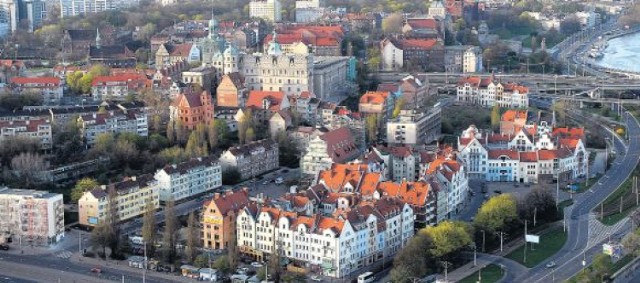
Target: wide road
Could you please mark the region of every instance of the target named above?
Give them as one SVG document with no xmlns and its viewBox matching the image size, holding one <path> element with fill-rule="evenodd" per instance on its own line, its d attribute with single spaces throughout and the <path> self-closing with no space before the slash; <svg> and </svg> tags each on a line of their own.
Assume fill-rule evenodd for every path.
<svg viewBox="0 0 640 283">
<path fill-rule="evenodd" d="M 594 208 L 625 181 L 636 167 L 640 158 L 640 125 L 635 117 L 626 112 L 624 116 L 630 139 L 628 148 L 616 134 L 614 141 L 615 148 L 618 153 L 614 162 L 610 169 L 597 183 L 592 186 L 592 192 L 586 192 L 576 197 L 574 205 L 569 208 L 568 233 L 568 239 L 562 249 L 548 260 L 533 268 L 518 278 L 514 282 L 550 282 L 554 280 L 562 280 L 570 278 L 583 268 L 582 263 L 584 257 L 589 265 L 590 258 L 601 249 L 599 245 L 587 247 L 588 239 L 589 215 Z M 554 272 L 550 272 L 544 265 L 551 260 L 555 261 L 558 265 Z M 625 231 L 630 227 L 624 227 Z"/>
</svg>

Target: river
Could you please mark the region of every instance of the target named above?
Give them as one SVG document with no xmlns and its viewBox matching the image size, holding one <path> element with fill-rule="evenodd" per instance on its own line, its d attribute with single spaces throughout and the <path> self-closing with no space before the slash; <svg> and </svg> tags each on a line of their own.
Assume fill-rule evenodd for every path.
<svg viewBox="0 0 640 283">
<path fill-rule="evenodd" d="M 603 57 L 595 61 L 595 64 L 603 67 L 635 72 L 640 72 L 640 33 L 636 33 L 627 35 L 609 40 L 608 44 L 603 53 Z"/>
</svg>

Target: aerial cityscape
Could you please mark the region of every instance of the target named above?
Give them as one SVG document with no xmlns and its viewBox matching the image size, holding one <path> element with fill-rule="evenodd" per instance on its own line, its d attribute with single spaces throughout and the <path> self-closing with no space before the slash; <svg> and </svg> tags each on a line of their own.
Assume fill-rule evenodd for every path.
<svg viewBox="0 0 640 283">
<path fill-rule="evenodd" d="M 310 282 L 383 283 L 640 282 L 640 2 L 625 0 L 0 0 L 0 283 L 59 282 L 215 282 L 248 283 Z"/>
</svg>

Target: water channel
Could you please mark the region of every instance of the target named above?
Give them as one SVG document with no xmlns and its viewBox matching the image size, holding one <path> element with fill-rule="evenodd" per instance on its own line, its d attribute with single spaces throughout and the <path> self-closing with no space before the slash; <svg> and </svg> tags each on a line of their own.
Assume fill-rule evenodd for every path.
<svg viewBox="0 0 640 283">
<path fill-rule="evenodd" d="M 595 64 L 603 67 L 616 69 L 624 71 L 640 72 L 640 33 L 636 33 L 627 35 L 609 40 L 608 45 L 603 51 L 603 56 L 600 58 L 595 60 Z"/>
</svg>

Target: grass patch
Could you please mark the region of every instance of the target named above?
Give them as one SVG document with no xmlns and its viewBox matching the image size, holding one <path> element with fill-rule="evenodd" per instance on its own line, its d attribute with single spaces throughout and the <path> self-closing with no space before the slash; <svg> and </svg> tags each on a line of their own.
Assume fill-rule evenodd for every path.
<svg viewBox="0 0 640 283">
<path fill-rule="evenodd" d="M 558 227 L 540 236 L 540 244 L 534 244 L 534 250 L 531 250 L 530 245 L 528 245 L 527 256 L 527 261 L 524 263 L 524 251 L 525 245 L 521 246 L 506 256 L 508 258 L 518 262 L 529 268 L 536 266 L 557 252 L 564 244 L 567 238 L 567 234 L 563 232 L 562 227 Z"/>
<path fill-rule="evenodd" d="M 638 175 L 637 168 L 636 171 L 617 189 L 611 194 L 598 206 L 593 210 L 598 214 L 598 218 L 604 225 L 612 225 L 623 219 L 631 212 L 637 208 L 635 194 L 633 191 L 633 185 L 632 183 L 633 177 Z M 621 207 L 621 202 L 622 204 L 622 210 Z"/>
<path fill-rule="evenodd" d="M 498 282 L 504 275 L 504 270 L 497 265 L 491 264 L 481 269 L 481 282 L 485 283 L 489 283 Z M 473 283 L 478 282 L 479 272 L 476 272 L 459 281 L 459 283 Z"/>
<path fill-rule="evenodd" d="M 577 183 L 578 189 L 573 193 L 582 193 L 586 191 L 595 183 L 599 180 L 602 175 L 601 174 L 597 174 L 597 175 L 589 179 L 588 184 L 588 186 L 586 181 L 581 182 Z M 568 191 L 565 187 L 563 190 Z"/>
<path fill-rule="evenodd" d="M 635 257 L 631 254 L 627 254 L 621 258 L 613 264 L 611 269 L 610 274 L 614 274 L 615 273 L 621 269 L 626 265 L 631 262 L 634 258 Z"/>
<path fill-rule="evenodd" d="M 569 200 L 565 200 L 558 203 L 559 219 L 563 219 L 564 217 L 564 209 L 574 204 L 574 200 L 572 199 L 567 199 Z"/>
</svg>

